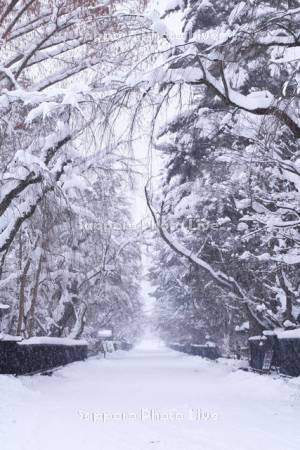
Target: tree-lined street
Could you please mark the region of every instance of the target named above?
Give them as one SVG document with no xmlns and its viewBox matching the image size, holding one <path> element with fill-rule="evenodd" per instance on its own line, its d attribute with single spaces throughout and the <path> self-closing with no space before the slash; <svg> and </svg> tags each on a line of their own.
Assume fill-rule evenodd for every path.
<svg viewBox="0 0 300 450">
<path fill-rule="evenodd" d="M 89 450 L 230 450 L 234 449 L 253 450 L 261 449 L 284 450 L 298 450 L 300 443 L 300 431 L 298 421 L 300 410 L 300 381 L 293 382 L 236 370 L 236 363 L 221 361 L 216 363 L 174 352 L 162 346 L 152 347 L 144 345 L 129 353 L 119 352 L 105 360 L 96 358 L 83 363 L 75 363 L 57 372 L 51 377 L 39 376 L 31 378 L 0 377 L 1 413 L 1 450 L 50 450 L 56 449 Z"/>
</svg>

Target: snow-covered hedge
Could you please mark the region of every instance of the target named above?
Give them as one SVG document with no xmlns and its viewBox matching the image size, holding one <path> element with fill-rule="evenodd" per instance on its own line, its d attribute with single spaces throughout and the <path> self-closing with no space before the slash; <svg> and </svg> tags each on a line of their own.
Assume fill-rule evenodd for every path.
<svg viewBox="0 0 300 450">
<path fill-rule="evenodd" d="M 220 356 L 219 353 L 217 346 L 212 342 L 208 342 L 204 344 L 187 344 L 173 343 L 169 343 L 168 346 L 174 350 L 197 356 L 205 357 L 211 359 L 216 359 Z"/>
<path fill-rule="evenodd" d="M 261 336 L 255 336 L 249 339 L 250 355 L 249 363 L 252 368 L 259 371 L 267 371 L 273 368 L 277 368 L 281 374 L 292 376 L 300 376 L 300 334 L 299 329 L 295 330 L 266 332 Z"/>
<path fill-rule="evenodd" d="M 0 374 L 13 374 L 18 375 L 31 374 L 40 372 L 49 371 L 55 368 L 68 364 L 72 362 L 86 359 L 88 347 L 86 341 L 76 341 L 65 339 L 44 337 L 40 338 L 33 338 L 26 340 L 9 339 L 6 335 L 0 342 Z"/>
</svg>

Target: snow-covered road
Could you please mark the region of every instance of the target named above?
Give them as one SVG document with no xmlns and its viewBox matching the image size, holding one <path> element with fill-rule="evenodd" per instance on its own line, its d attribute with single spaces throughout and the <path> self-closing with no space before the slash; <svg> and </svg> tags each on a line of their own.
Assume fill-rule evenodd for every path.
<svg viewBox="0 0 300 450">
<path fill-rule="evenodd" d="M 51 377 L 40 376 L 15 378 L 7 376 L 0 376 L 0 450 L 209 450 L 300 450 L 300 380 L 287 381 L 234 370 L 232 365 L 224 362 L 212 363 L 199 358 L 180 354 L 161 347 L 157 349 L 137 349 L 127 354 L 120 352 L 107 359 L 91 359 L 86 362 L 75 363 L 57 372 Z"/>
</svg>

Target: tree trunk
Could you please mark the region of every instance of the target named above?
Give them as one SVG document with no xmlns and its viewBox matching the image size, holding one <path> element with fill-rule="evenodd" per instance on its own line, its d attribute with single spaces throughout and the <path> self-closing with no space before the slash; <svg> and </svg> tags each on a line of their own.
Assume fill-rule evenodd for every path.
<svg viewBox="0 0 300 450">
<path fill-rule="evenodd" d="M 39 259 L 38 264 L 35 281 L 32 293 L 32 300 L 30 309 L 29 314 L 28 335 L 30 338 L 32 335 L 33 331 L 33 327 L 35 319 L 35 312 L 37 301 L 39 283 L 42 266 L 42 255 L 40 255 Z"/>
<path fill-rule="evenodd" d="M 24 315 L 26 298 L 25 291 L 26 286 L 27 276 L 31 263 L 31 259 L 29 258 L 28 258 L 25 264 L 24 268 L 20 277 L 20 281 L 19 302 L 19 308 L 18 317 L 17 330 L 16 334 L 21 336 L 24 320 Z"/>
<path fill-rule="evenodd" d="M 75 339 L 79 339 L 82 334 L 84 330 L 85 322 L 85 317 L 87 310 L 87 306 L 84 302 L 80 307 L 78 312 L 77 313 L 77 319 L 72 331 L 69 336 L 70 338 Z"/>
</svg>

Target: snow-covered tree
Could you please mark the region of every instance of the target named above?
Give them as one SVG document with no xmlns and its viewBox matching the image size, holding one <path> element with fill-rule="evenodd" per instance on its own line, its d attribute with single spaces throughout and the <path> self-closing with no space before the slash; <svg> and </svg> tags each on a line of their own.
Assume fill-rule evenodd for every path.
<svg viewBox="0 0 300 450">
<path fill-rule="evenodd" d="M 99 313 L 106 317 L 106 310 L 110 308 L 118 312 L 123 328 L 135 316 L 140 305 L 138 290 L 138 242 L 128 242 L 127 228 L 122 234 L 81 230 L 81 221 L 94 220 L 100 223 L 113 219 L 128 225 L 130 207 L 117 190 L 127 191 L 129 183 L 114 176 L 126 155 L 117 154 L 119 143 L 115 140 L 107 147 L 107 136 L 117 135 L 105 121 L 104 114 L 109 107 L 111 85 L 107 81 L 112 71 L 121 70 L 133 61 L 137 42 L 141 45 L 140 27 L 134 14 L 130 14 L 132 6 L 136 9 L 140 2 L 97 1 L 65 0 L 46 1 L 2 0 L 0 7 L 0 101 L 1 181 L 0 204 L 0 262 L 2 295 L 12 307 L 6 318 L 8 332 L 20 334 L 82 335 L 91 303 L 103 303 Z M 110 282 L 111 290 L 102 298 L 104 287 Z M 103 264 L 107 259 L 114 268 L 108 271 Z M 132 262 L 128 265 L 120 264 L 126 258 Z M 134 29 L 129 40 L 127 34 Z M 122 278 L 118 271 L 122 267 Z"/>
<path fill-rule="evenodd" d="M 78 166 L 78 161 L 89 146 L 93 146 L 93 133 L 89 130 L 96 116 L 99 123 L 101 115 L 107 107 L 105 88 L 105 79 L 116 67 L 120 68 L 123 62 L 128 64 L 135 44 L 133 35 L 130 45 L 127 44 L 128 22 L 134 22 L 134 17 L 113 14 L 119 2 L 104 2 L 105 6 L 94 0 L 88 1 L 64 0 L 44 2 L 36 1 L 6 1 L 1 2 L 0 32 L 1 40 L 0 50 L 1 68 L 0 84 L 1 146 L 1 184 L 0 215 L 1 219 L 0 252 L 3 261 L 10 246 L 24 221 L 33 215 L 37 207 L 45 196 L 53 191 L 68 166 Z M 85 146 L 78 151 L 81 142 L 85 142 Z"/>
<path fill-rule="evenodd" d="M 192 1 L 171 2 L 170 10 L 161 17 L 166 18 L 176 11 L 182 16 L 182 39 L 178 41 L 178 34 L 156 15 L 151 16 L 153 30 L 157 32 L 165 42 L 163 50 L 150 55 L 148 70 L 137 71 L 126 80 L 130 86 L 142 88 L 144 100 L 156 93 L 153 129 L 159 133 L 158 147 L 167 155 L 160 200 L 152 199 L 148 188 L 147 198 L 150 209 L 162 237 L 176 253 L 204 272 L 239 305 L 251 322 L 253 333 L 265 328 L 296 325 L 299 307 L 299 144 L 300 132 L 299 109 L 299 25 L 300 10 L 298 2 L 283 1 L 271 2 L 230 1 L 225 3 L 200 0 Z M 170 233 L 163 224 L 169 220 L 181 222 L 190 218 L 200 224 L 198 230 Z M 166 125 L 160 125 L 168 110 L 173 112 Z"/>
<path fill-rule="evenodd" d="M 113 162 L 112 154 L 104 154 L 101 159 L 97 154 L 97 165 L 89 166 L 78 175 L 67 173 L 62 177 L 60 185 L 61 195 L 53 194 L 45 198 L 33 217 L 23 225 L 5 261 L 3 272 L 6 283 L 4 292 L 6 301 L 10 306 L 10 313 L 6 317 L 6 331 L 29 336 L 39 334 L 79 337 L 84 335 L 90 338 L 96 338 L 98 329 L 102 327 L 113 327 L 116 336 L 134 339 L 139 332 L 142 315 L 141 297 L 139 289 L 140 271 L 140 238 L 131 225 L 130 205 L 127 198 L 128 184 L 128 176 L 121 171 L 119 161 Z"/>
</svg>

